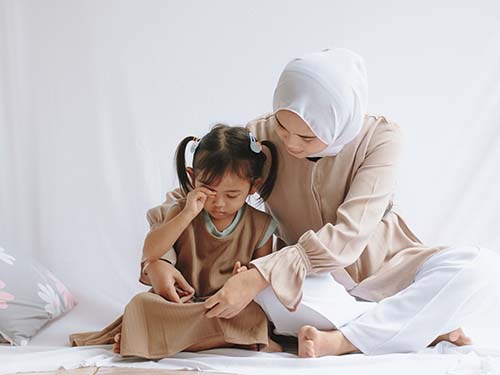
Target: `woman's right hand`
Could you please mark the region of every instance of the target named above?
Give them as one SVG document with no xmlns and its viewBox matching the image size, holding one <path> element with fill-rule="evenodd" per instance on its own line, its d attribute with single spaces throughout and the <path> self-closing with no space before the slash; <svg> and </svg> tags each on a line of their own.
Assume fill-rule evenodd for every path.
<svg viewBox="0 0 500 375">
<path fill-rule="evenodd" d="M 155 260 L 147 267 L 147 274 L 155 293 L 160 295 L 169 301 L 179 303 L 183 303 L 189 301 L 194 296 L 195 290 L 185 279 L 181 273 L 171 264 L 162 260 Z"/>
<path fill-rule="evenodd" d="M 194 217 L 200 213 L 204 206 L 208 197 L 215 197 L 216 193 L 213 191 L 205 187 L 198 187 L 187 193 L 186 204 L 183 210 L 188 213 Z"/>
</svg>

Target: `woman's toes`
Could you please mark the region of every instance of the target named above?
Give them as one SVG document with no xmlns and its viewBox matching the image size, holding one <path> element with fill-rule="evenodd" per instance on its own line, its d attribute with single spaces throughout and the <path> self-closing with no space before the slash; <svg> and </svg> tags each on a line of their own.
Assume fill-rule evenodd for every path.
<svg viewBox="0 0 500 375">
<path fill-rule="evenodd" d="M 457 342 L 459 340 L 463 333 L 461 329 L 457 329 L 457 330 L 450 332 L 449 337 L 450 341 L 453 342 Z"/>
<path fill-rule="evenodd" d="M 305 345 L 305 351 L 306 355 L 305 357 L 309 358 L 313 358 L 316 356 L 315 353 L 314 341 L 310 340 L 306 340 Z"/>
<path fill-rule="evenodd" d="M 303 326 L 299 331 L 298 339 L 299 349 L 299 357 L 306 358 L 312 358 L 316 356 L 315 342 L 317 338 L 318 333 L 317 329 L 311 326 Z"/>
</svg>

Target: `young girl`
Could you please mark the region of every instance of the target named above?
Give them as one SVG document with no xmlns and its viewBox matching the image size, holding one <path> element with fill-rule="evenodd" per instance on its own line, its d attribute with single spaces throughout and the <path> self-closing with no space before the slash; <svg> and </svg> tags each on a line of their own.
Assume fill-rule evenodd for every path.
<svg viewBox="0 0 500 375">
<path fill-rule="evenodd" d="M 73 345 L 88 345 L 110 343 L 116 336 L 114 350 L 124 355 L 131 355 L 154 359 L 169 356 L 183 350 L 194 351 L 226 346 L 234 346 L 253 349 L 260 346 L 268 350 L 278 349 L 273 342 L 269 349 L 267 318 L 258 305 L 252 303 L 233 319 L 210 319 L 205 316 L 206 310 L 201 302 L 218 291 L 233 274 L 243 271 L 251 260 L 271 253 L 273 232 L 277 226 L 271 216 L 250 206 L 246 202 L 248 196 L 258 191 L 262 200 L 267 199 L 273 188 L 277 167 L 277 156 L 274 145 L 268 141 L 261 142 L 270 150 L 271 161 L 266 180 L 262 179 L 266 157 L 261 145 L 246 128 L 217 125 L 199 141 L 192 137 L 185 137 L 178 146 L 176 157 L 177 172 L 184 198 L 164 212 L 163 222 L 148 233 L 144 243 L 141 282 L 152 285 L 154 293 L 147 292 L 136 295 L 125 308 L 124 315 L 100 332 L 93 334 L 77 334 L 70 337 Z M 161 281 L 148 279 L 148 270 L 163 259 L 172 264 L 170 275 L 165 273 Z M 192 142 L 193 166 L 186 168 L 185 161 L 186 147 Z M 166 251 L 169 259 L 160 258 Z M 165 278 L 170 278 L 171 282 L 165 283 Z"/>
</svg>

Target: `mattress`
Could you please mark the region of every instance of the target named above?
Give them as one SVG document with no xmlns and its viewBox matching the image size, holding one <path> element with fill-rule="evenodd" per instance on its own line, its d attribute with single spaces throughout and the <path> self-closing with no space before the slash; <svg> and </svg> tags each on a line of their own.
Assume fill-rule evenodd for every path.
<svg viewBox="0 0 500 375">
<path fill-rule="evenodd" d="M 26 347 L 11 347 L 7 345 L 0 345 L 0 374 L 7 374 L 19 372 L 52 371 L 59 369 L 73 369 L 83 367 L 108 367 L 177 370 L 192 370 L 244 374 L 302 374 L 306 373 L 327 374 L 399 374 L 403 372 L 407 375 L 416 374 L 500 374 L 500 345 L 496 344 L 492 333 L 489 343 L 485 332 L 494 332 L 497 328 L 480 330 L 476 329 L 472 335 L 481 335 L 481 344 L 459 347 L 443 342 L 434 347 L 415 353 L 368 356 L 356 354 L 309 359 L 302 359 L 291 353 L 265 353 L 234 349 L 217 349 L 194 353 L 180 353 L 172 357 L 157 361 L 152 361 L 135 358 L 123 358 L 113 353 L 110 345 L 69 348 L 68 335 L 74 332 L 99 330 L 120 314 L 120 305 L 104 298 L 97 301 L 89 298 L 81 301 L 72 312 L 47 325 Z"/>
</svg>

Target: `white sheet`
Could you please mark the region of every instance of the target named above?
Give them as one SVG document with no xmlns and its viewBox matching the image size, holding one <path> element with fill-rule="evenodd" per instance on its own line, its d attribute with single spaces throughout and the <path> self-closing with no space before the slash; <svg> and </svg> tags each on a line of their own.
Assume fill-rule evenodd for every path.
<svg viewBox="0 0 500 375">
<path fill-rule="evenodd" d="M 377 374 L 392 375 L 390 374 L 420 375 L 447 374 L 451 375 L 466 374 L 500 374 L 500 350 L 492 350 L 469 347 L 458 348 L 444 343 L 434 348 L 415 354 L 395 354 L 369 357 L 359 354 L 336 357 L 326 357 L 315 359 L 300 359 L 291 354 L 283 353 L 272 354 L 231 349 L 219 349 L 196 353 L 180 353 L 173 357 L 156 362 L 133 359 L 123 359 L 116 356 L 109 350 L 110 346 L 101 346 L 74 348 L 33 347 L 17 348 L 0 348 L 0 374 L 29 371 L 48 371 L 60 368 L 71 369 L 83 366 L 125 367 L 178 370 L 182 369 L 225 372 L 243 374 L 262 374 L 285 375 L 311 373 L 324 374 L 342 373 L 342 375 Z"/>
<path fill-rule="evenodd" d="M 244 374 L 300 374 L 311 371 L 320 374 L 332 374 L 332 370 L 338 369 L 343 374 L 359 374 L 364 372 L 369 374 L 400 375 L 403 368 L 405 375 L 422 374 L 500 374 L 500 347 L 495 343 L 496 328 L 483 330 L 483 326 L 471 322 L 465 328 L 479 345 L 459 348 L 444 342 L 435 347 L 413 354 L 397 354 L 368 357 L 360 354 L 316 359 L 300 359 L 290 353 L 263 353 L 232 349 L 220 349 L 194 353 L 180 353 L 173 357 L 156 362 L 132 358 L 123 359 L 112 353 L 110 345 L 72 348 L 68 346 L 68 335 L 73 332 L 92 331 L 97 330 L 105 326 L 121 313 L 121 306 L 111 298 L 97 295 L 90 299 L 82 299 L 72 312 L 48 325 L 25 347 L 11 347 L 0 344 L 0 374 L 33 371 L 49 371 L 61 368 L 70 369 L 87 366 L 181 369 L 226 372 Z M 495 311 L 484 317 L 485 320 L 494 321 Z"/>
</svg>

